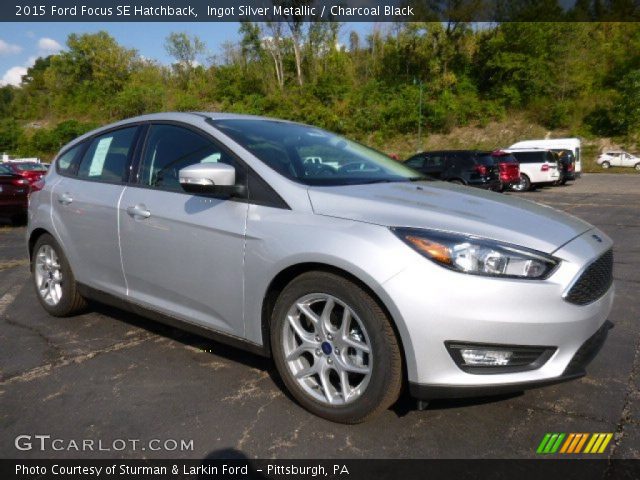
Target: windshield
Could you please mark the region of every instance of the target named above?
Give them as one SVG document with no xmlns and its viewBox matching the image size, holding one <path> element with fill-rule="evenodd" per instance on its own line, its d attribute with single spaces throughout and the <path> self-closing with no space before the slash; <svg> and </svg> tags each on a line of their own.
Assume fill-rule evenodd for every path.
<svg viewBox="0 0 640 480">
<path fill-rule="evenodd" d="M 13 173 L 10 168 L 4 165 L 0 165 L 0 174 L 3 175 L 13 175 Z"/>
<path fill-rule="evenodd" d="M 279 173 L 295 181 L 308 185 L 330 186 L 387 182 L 402 182 L 416 180 L 428 180 L 423 175 L 379 152 L 347 139 L 314 127 L 272 120 L 233 119 L 211 121 L 213 125 Z"/>
</svg>

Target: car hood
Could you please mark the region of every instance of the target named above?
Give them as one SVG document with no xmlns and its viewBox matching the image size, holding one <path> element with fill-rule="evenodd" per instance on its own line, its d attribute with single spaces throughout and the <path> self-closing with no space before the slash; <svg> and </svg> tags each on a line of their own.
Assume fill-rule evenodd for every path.
<svg viewBox="0 0 640 480">
<path fill-rule="evenodd" d="M 483 237 L 523 246 L 550 254 L 569 241 L 594 227 L 582 220 L 549 207 L 509 195 L 507 195 L 436 181 L 411 183 L 403 182 L 327 187 L 310 187 L 308 191 L 313 210 L 316 214 L 388 226 L 396 226 L 443 230 Z"/>
</svg>

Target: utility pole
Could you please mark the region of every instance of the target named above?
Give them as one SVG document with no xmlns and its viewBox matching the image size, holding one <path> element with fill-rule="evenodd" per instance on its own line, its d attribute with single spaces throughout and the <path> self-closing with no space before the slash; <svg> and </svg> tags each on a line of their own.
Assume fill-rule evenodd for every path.
<svg viewBox="0 0 640 480">
<path fill-rule="evenodd" d="M 418 135 L 417 140 L 416 151 L 418 152 L 422 150 L 422 109 L 423 87 L 423 81 L 414 77 L 413 81 L 414 85 L 419 84 L 419 106 L 418 129 Z"/>
</svg>

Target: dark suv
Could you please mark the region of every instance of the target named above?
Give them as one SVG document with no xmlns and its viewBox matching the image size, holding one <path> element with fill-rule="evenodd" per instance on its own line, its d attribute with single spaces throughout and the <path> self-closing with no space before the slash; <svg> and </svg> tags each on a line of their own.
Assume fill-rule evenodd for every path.
<svg viewBox="0 0 640 480">
<path fill-rule="evenodd" d="M 438 151 L 424 152 L 417 154 L 406 161 L 406 165 L 434 178 L 455 183 L 487 189 L 501 190 L 501 183 L 498 165 L 491 152 L 487 152 L 472 150 L 451 150 L 449 151 Z"/>
</svg>

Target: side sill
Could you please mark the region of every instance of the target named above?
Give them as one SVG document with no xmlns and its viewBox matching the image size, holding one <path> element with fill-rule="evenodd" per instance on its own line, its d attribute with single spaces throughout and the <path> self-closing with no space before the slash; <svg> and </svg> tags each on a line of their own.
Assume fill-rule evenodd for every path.
<svg viewBox="0 0 640 480">
<path fill-rule="evenodd" d="M 129 301 L 116 296 L 79 283 L 78 288 L 81 295 L 85 298 L 142 316 L 151 320 L 213 340 L 220 343 L 244 350 L 263 357 L 270 358 L 269 351 L 263 346 L 249 341 L 236 336 L 190 323 L 188 322 Z"/>
</svg>

